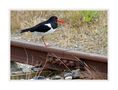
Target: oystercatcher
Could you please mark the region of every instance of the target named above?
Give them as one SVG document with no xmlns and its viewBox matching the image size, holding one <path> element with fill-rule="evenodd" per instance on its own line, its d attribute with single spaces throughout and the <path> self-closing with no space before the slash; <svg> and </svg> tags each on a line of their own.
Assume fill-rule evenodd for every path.
<svg viewBox="0 0 118 90">
<path fill-rule="evenodd" d="M 56 31 L 56 27 L 57 28 L 59 24 L 64 24 L 64 21 L 60 19 L 57 18 L 57 16 L 51 16 L 49 19 L 34 26 L 33 27 L 22 30 L 21 31 L 20 33 L 29 32 L 30 32 L 34 35 L 38 35 L 42 36 L 42 40 L 43 40 L 45 46 L 47 46 L 44 40 L 44 36 L 47 34 L 54 33 L 52 32 Z"/>
</svg>

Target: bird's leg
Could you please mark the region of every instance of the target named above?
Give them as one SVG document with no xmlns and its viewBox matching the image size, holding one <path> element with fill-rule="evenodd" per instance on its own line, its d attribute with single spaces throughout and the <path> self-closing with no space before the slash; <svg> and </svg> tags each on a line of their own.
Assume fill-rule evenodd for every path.
<svg viewBox="0 0 118 90">
<path fill-rule="evenodd" d="M 49 44 L 44 41 L 44 36 L 42 36 L 42 40 L 45 46 L 47 47 Z"/>
</svg>

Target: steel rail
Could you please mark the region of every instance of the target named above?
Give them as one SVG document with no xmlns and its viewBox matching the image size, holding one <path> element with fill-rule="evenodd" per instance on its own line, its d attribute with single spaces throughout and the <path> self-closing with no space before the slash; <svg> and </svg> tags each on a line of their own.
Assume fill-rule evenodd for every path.
<svg viewBox="0 0 118 90">
<path fill-rule="evenodd" d="M 87 53 L 78 51 L 74 51 L 66 49 L 61 48 L 49 47 L 47 48 L 40 44 L 28 42 L 15 40 L 11 40 L 11 46 L 15 46 L 20 47 L 27 48 L 35 50 L 37 50 L 45 52 L 56 53 L 61 54 L 65 54 L 66 56 L 69 55 L 68 57 L 71 55 L 79 56 L 78 57 L 83 59 L 92 60 L 98 62 L 103 62 L 107 63 L 107 57 L 106 56 L 102 56 L 100 55 Z"/>
</svg>

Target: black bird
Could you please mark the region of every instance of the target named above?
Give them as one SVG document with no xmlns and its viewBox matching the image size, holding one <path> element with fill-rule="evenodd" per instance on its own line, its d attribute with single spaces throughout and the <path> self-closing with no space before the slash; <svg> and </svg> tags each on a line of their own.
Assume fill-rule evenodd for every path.
<svg viewBox="0 0 118 90">
<path fill-rule="evenodd" d="M 33 27 L 22 30 L 21 31 L 20 33 L 29 32 L 30 32 L 35 35 L 39 35 L 42 36 L 42 39 L 45 45 L 46 46 L 47 46 L 44 40 L 44 35 L 52 33 L 57 30 L 55 29 L 57 28 L 59 24 L 64 24 L 64 21 L 62 20 L 60 20 L 56 17 L 58 16 L 51 16 L 49 19 L 34 26 Z"/>
</svg>

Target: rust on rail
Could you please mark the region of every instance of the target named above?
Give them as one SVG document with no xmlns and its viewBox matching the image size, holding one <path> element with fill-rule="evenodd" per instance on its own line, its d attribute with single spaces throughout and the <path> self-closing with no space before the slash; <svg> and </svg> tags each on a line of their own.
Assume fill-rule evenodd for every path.
<svg viewBox="0 0 118 90">
<path fill-rule="evenodd" d="M 11 60 L 14 61 L 23 63 L 30 64 L 34 65 L 42 63 L 43 64 L 44 64 L 47 57 L 47 55 L 49 60 L 46 66 L 48 68 L 56 69 L 56 70 L 60 69 L 67 68 L 66 66 L 71 67 L 80 67 L 80 62 L 78 64 L 78 61 L 84 61 L 82 62 L 88 63 L 86 64 L 93 67 L 99 72 L 101 72 L 107 74 L 107 57 L 105 56 L 101 56 L 96 54 L 92 54 L 78 51 L 74 51 L 61 48 L 51 47 L 43 47 L 45 46 L 38 43 L 28 42 L 25 41 L 11 40 Z M 61 62 L 57 60 L 59 60 L 60 58 Z M 66 64 L 65 66 L 63 65 Z M 51 64 L 52 63 L 54 64 Z M 57 64 L 58 63 L 60 64 Z"/>
</svg>

